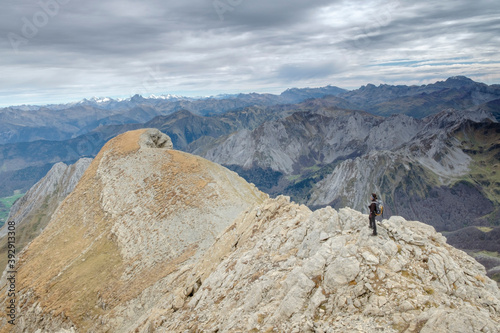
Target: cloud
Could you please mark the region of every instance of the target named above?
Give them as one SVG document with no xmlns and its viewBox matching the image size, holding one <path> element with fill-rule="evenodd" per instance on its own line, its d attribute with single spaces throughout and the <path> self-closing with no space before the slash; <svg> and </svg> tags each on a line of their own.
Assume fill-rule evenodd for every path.
<svg viewBox="0 0 500 333">
<path fill-rule="evenodd" d="M 286 64 L 278 68 L 276 77 L 281 80 L 285 82 L 294 82 L 304 80 L 308 80 L 318 78 L 327 78 L 340 71 L 335 65 L 330 63 L 320 64 L 314 64 L 307 62 L 308 63 L 296 64 Z"/>
<path fill-rule="evenodd" d="M 500 40 L 500 8 L 494 0 L 436 2 L 428 0 L 410 3 L 400 0 L 341 1 L 331 0 L 304 1 L 300 0 L 194 0 L 190 1 L 130 0 L 17 0 L 4 3 L 0 16 L 0 105 L 61 101 L 98 95 L 121 96 L 134 92 L 149 93 L 173 93 L 190 95 L 231 91 L 260 91 L 279 92 L 291 86 L 320 86 L 330 84 L 346 88 L 355 88 L 368 82 L 407 83 L 403 80 L 427 83 L 460 74 L 490 83 L 498 82 L 500 56 L 497 51 Z"/>
</svg>

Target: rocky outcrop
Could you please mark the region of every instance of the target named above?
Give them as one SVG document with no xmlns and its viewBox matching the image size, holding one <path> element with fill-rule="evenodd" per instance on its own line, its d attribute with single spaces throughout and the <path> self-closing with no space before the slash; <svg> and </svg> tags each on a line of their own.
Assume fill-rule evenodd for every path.
<svg viewBox="0 0 500 333">
<path fill-rule="evenodd" d="M 142 148 L 148 148 L 169 149 L 173 149 L 173 145 L 171 139 L 165 134 L 161 132 L 157 129 L 148 129 L 140 136 L 138 144 Z"/>
<path fill-rule="evenodd" d="M 327 208 L 312 212 L 307 207 L 289 202 L 287 197 L 277 197 L 246 211 L 227 229 L 199 262 L 188 272 L 179 274 L 174 283 L 178 290 L 166 294 L 162 307 L 154 310 L 147 320 L 136 328 L 141 332 L 176 332 L 193 331 L 216 332 L 371 332 L 499 332 L 500 316 L 500 292 L 495 282 L 486 277 L 484 268 L 465 253 L 446 244 L 446 239 L 430 226 L 396 217 L 380 222 L 377 237 L 373 237 L 367 225 L 367 216 L 348 208 L 337 211 Z"/>
</svg>

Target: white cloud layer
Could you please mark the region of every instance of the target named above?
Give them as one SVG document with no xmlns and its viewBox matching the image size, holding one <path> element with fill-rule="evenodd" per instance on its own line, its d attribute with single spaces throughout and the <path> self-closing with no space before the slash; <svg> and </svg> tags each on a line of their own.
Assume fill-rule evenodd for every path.
<svg viewBox="0 0 500 333">
<path fill-rule="evenodd" d="M 91 96 L 128 96 L 134 94 L 158 94 L 205 95 L 229 92 L 280 92 L 289 87 L 322 86 L 330 84 L 345 88 L 356 88 L 366 83 L 411 84 L 424 84 L 456 75 L 466 75 L 475 80 L 491 84 L 500 82 L 500 56 L 497 49 L 500 44 L 500 7 L 496 0 L 419 1 L 410 3 L 402 0 L 377 1 L 297 0 L 192 0 L 188 1 L 132 0 L 6 0 L 0 14 L 0 105 L 39 104 L 75 100 Z"/>
</svg>

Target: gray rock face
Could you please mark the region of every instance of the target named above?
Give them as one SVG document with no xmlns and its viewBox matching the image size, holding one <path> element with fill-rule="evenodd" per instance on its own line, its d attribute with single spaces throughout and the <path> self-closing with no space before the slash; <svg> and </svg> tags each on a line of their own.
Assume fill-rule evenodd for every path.
<svg viewBox="0 0 500 333">
<path fill-rule="evenodd" d="M 340 207 L 346 206 L 366 212 L 369 199 L 366 194 L 376 192 L 386 203 L 385 212 L 388 217 L 392 214 L 419 220 L 432 225 L 441 231 L 457 230 L 469 225 L 489 225 L 483 218 L 496 210 L 499 202 L 491 202 L 487 189 L 482 189 L 477 182 L 467 182 L 462 179 L 474 178 L 471 174 L 476 162 L 470 153 L 468 154 L 457 137 L 473 136 L 474 131 L 456 131 L 461 126 L 467 127 L 474 120 L 486 120 L 488 115 L 482 113 L 448 111 L 417 122 L 419 126 L 407 126 L 400 129 L 412 134 L 402 135 L 402 144 L 396 145 L 389 149 L 373 149 L 365 155 L 343 161 L 329 174 L 313 186 L 306 204 L 315 207 L 329 205 Z M 401 119 L 393 122 L 393 126 L 406 122 Z M 493 124 L 494 128 L 498 128 L 498 124 Z"/>
<path fill-rule="evenodd" d="M 51 170 L 22 197 L 11 208 L 8 221 L 14 221 L 16 224 L 16 250 L 18 254 L 25 246 L 39 235 L 49 222 L 52 216 L 62 201 L 72 192 L 92 160 L 88 158 L 79 159 L 75 164 L 69 166 L 63 163 L 58 163 L 53 166 Z M 2 272 L 7 262 L 8 253 L 7 246 L 7 224 L 0 231 L 0 263 Z"/>
<path fill-rule="evenodd" d="M 282 172 L 287 175 L 297 174 L 304 168 L 320 164 L 327 164 L 336 160 L 367 155 L 374 152 L 397 151 L 402 149 L 401 156 L 418 156 L 420 162 L 424 164 L 440 175 L 458 174 L 468 168 L 460 163 L 456 169 L 450 171 L 449 165 L 435 162 L 433 157 L 436 153 L 449 154 L 453 160 L 448 162 L 461 162 L 466 157 L 464 153 L 454 156 L 458 152 L 446 150 L 446 135 L 464 120 L 482 121 L 491 118 L 491 114 L 482 111 L 472 112 L 450 110 L 422 119 L 416 119 L 403 115 L 398 115 L 387 118 L 377 117 L 361 111 L 332 109 L 325 108 L 306 112 L 297 112 L 287 118 L 265 123 L 253 131 L 241 130 L 229 136 L 218 145 L 200 153 L 205 158 L 224 165 L 238 165 L 246 168 L 256 166 Z M 429 141 L 429 147 L 422 147 L 422 141 Z"/>
<path fill-rule="evenodd" d="M 445 238 L 428 225 L 395 217 L 379 222 L 379 237 L 371 236 L 367 216 L 351 209 L 334 210 L 326 208 L 312 212 L 307 208 L 290 202 L 284 197 L 278 197 L 244 212 L 218 239 L 201 260 L 190 272 L 187 285 L 200 281 L 200 286 L 192 297 L 183 297 L 184 305 L 174 307 L 167 302 L 137 328 L 141 332 L 181 332 L 193 330 L 227 332 L 243 331 L 318 332 L 414 332 L 418 327 L 421 332 L 499 332 L 500 314 L 500 292 L 495 282 L 486 277 L 483 267 L 463 252 L 448 245 Z"/>
<path fill-rule="evenodd" d="M 245 167 L 257 166 L 264 169 L 269 168 L 289 175 L 299 172 L 302 168 L 324 163 L 330 163 L 340 158 L 352 155 L 358 155 L 367 151 L 368 146 L 377 144 L 378 142 L 366 143 L 371 128 L 375 128 L 382 122 L 381 118 L 361 112 L 342 110 L 319 110 L 312 112 L 298 112 L 289 117 L 273 122 L 265 123 L 253 131 L 243 130 L 235 133 L 215 147 L 203 153 L 204 157 L 218 163 L 228 165 L 237 165 Z"/>
</svg>

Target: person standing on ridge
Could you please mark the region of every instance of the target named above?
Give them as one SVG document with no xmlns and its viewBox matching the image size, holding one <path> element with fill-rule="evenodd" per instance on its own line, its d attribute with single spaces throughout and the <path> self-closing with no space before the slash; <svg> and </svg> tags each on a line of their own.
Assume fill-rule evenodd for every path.
<svg viewBox="0 0 500 333">
<path fill-rule="evenodd" d="M 369 215 L 369 227 L 373 229 L 373 236 L 377 236 L 376 221 L 375 222 L 376 214 L 376 209 L 377 195 L 374 193 L 372 193 L 371 196 L 371 202 L 369 206 L 368 207 L 370 212 Z"/>
</svg>

